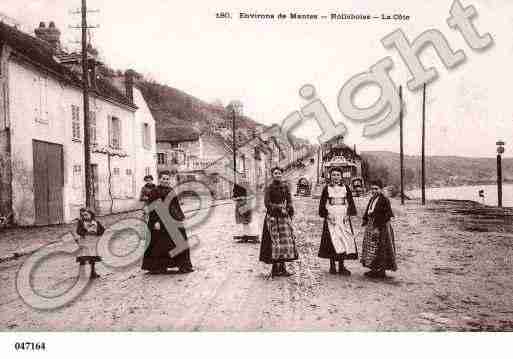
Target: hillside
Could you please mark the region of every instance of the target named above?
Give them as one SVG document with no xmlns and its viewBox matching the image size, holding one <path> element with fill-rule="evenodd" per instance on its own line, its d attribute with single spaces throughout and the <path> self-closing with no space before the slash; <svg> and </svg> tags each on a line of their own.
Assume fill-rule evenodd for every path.
<svg viewBox="0 0 513 359">
<path fill-rule="evenodd" d="M 188 127 L 201 133 L 205 132 L 213 132 L 222 136 L 228 143 L 232 143 L 232 113 L 219 100 L 209 103 L 183 91 L 147 78 L 134 70 L 130 70 L 137 86 L 141 91 L 156 122 L 157 129 L 172 129 Z M 239 146 L 252 139 L 256 135 L 265 131 L 270 127 L 259 123 L 247 116 L 236 116 L 235 122 L 237 146 Z M 124 72 L 120 70 L 115 70 L 106 66 L 100 66 L 97 70 L 99 75 L 108 79 L 122 91 L 124 91 Z M 291 135 L 294 145 L 310 145 L 309 141 Z"/>
<path fill-rule="evenodd" d="M 165 128 L 178 125 L 183 126 L 190 126 L 196 128 L 199 132 L 208 131 L 212 131 L 221 134 L 230 144 L 232 135 L 232 117 L 230 112 L 220 103 L 208 103 L 175 88 L 139 78 L 138 85 L 142 92 L 157 123 L 157 128 Z M 254 135 L 265 131 L 268 127 L 255 121 L 247 116 L 236 116 L 237 140 L 240 144 L 251 139 Z M 309 144 L 308 140 L 292 137 L 293 141 L 297 144 Z"/>
<path fill-rule="evenodd" d="M 196 126 L 202 129 L 210 127 L 224 128 L 231 119 L 225 108 L 220 104 L 210 104 L 184 92 L 169 86 L 144 80 L 140 80 L 138 84 L 159 126 L 174 125 L 187 125 Z M 248 117 L 242 116 L 236 119 L 236 124 L 238 128 L 249 130 L 257 129 L 262 126 Z"/>
<path fill-rule="evenodd" d="M 495 158 L 476 158 L 452 156 L 433 156 L 431 157 L 426 157 L 426 178 L 427 186 L 442 186 L 463 185 L 496 183 L 496 162 Z M 387 184 L 400 185 L 400 162 L 398 153 L 383 151 L 370 151 L 361 153 L 363 159 L 367 162 L 369 178 L 380 177 L 384 179 Z M 420 156 L 404 156 L 405 170 L 405 187 L 410 188 L 419 187 L 421 182 L 421 160 Z M 502 162 L 503 170 L 503 180 L 509 182 L 513 182 L 513 158 L 503 158 Z"/>
</svg>

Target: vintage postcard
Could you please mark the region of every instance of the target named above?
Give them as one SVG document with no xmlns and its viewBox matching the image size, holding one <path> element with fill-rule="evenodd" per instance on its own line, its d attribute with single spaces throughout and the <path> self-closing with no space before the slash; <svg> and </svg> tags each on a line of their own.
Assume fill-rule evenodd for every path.
<svg viewBox="0 0 513 359">
<path fill-rule="evenodd" d="M 5 344 L 11 353 L 48 351 L 48 341 L 22 332 L 300 332 L 354 332 L 513 332 L 513 106 L 509 84 L 513 79 L 513 2 L 509 0 L 442 0 L 418 2 L 404 0 L 238 1 L 2 0 L 0 11 L 0 327 L 4 335 L 21 335 Z"/>
</svg>

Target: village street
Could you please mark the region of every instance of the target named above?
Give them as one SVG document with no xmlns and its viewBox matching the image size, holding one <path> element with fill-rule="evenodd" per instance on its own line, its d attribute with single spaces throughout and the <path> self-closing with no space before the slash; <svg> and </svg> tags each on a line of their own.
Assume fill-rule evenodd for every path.
<svg viewBox="0 0 513 359">
<path fill-rule="evenodd" d="M 356 261 L 348 261 L 347 266 L 353 273 L 351 278 L 328 274 L 328 261 L 319 259 L 317 255 L 322 223 L 317 214 L 318 199 L 295 197 L 299 260 L 288 267 L 296 274 L 290 277 L 267 278 L 270 267 L 258 262 L 259 244 L 237 244 L 232 238 L 234 229 L 233 206 L 227 202 L 216 207 L 207 221 L 193 231 L 202 241 L 191 253 L 195 272 L 185 275 L 149 275 L 140 270 L 140 263 L 116 272 L 101 265 L 97 268 L 101 278 L 93 281 L 88 290 L 67 307 L 51 311 L 37 311 L 27 306 L 19 297 L 15 288 L 16 272 L 26 257 L 0 263 L 0 277 L 2 281 L 2 294 L 0 298 L 0 329 L 5 330 L 67 330 L 152 330 L 175 331 L 234 330 L 513 330 L 513 252 L 511 248 L 512 235 L 497 225 L 475 232 L 467 219 L 447 214 L 454 204 L 432 203 L 422 209 L 416 201 L 410 201 L 403 207 L 392 199 L 399 269 L 386 280 L 372 280 L 363 276 L 365 269 Z M 35 287 L 47 295 L 55 294 L 73 283 L 78 267 L 73 258 L 60 256 L 43 263 L 34 278 Z M 129 251 L 132 239 L 122 238 L 115 242 L 119 252 Z M 354 217 L 353 223 L 361 249 L 362 230 L 359 217 Z M 367 198 L 357 198 L 357 206 L 360 216 Z M 261 208 L 256 215 L 260 232 L 262 212 Z"/>
</svg>

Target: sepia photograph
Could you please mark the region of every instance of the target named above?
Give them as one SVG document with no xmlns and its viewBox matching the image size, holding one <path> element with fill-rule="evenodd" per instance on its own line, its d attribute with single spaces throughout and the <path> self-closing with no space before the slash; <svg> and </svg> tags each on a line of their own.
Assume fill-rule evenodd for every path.
<svg viewBox="0 0 513 359">
<path fill-rule="evenodd" d="M 189 333 L 233 334 L 228 345 L 267 347 L 262 355 L 288 353 L 286 346 L 311 345 L 298 357 L 338 353 L 359 333 L 355 355 L 375 339 L 376 349 L 411 340 L 429 348 L 416 334 L 466 334 L 469 343 L 492 332 L 506 340 L 513 329 L 513 105 L 509 80 L 513 82 L 513 2 L 509 0 L 439 0 L 422 3 L 404 0 L 239 1 L 225 0 L 210 2 L 63 0 L 2 0 L 0 11 L 0 347 L 14 357 L 23 352 L 56 353 L 81 337 L 64 338 L 64 334 L 91 333 L 91 348 L 66 353 L 99 356 L 100 341 L 126 342 L 125 356 L 132 357 L 131 345 L 188 340 L 190 351 L 202 346 Z M 321 343 L 313 339 L 319 332 L 326 335 Z M 202 356 L 213 354 L 204 344 Z M 393 333 L 390 344 L 383 333 Z M 277 350 L 266 341 L 277 341 Z"/>
</svg>

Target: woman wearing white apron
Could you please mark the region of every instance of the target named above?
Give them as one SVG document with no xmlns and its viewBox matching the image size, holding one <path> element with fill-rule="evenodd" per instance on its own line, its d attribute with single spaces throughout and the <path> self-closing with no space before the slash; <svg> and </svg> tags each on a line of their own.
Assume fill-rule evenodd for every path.
<svg viewBox="0 0 513 359">
<path fill-rule="evenodd" d="M 349 259 L 358 260 L 358 254 L 351 222 L 350 217 L 357 214 L 356 209 L 350 188 L 342 182 L 342 169 L 337 168 L 330 170 L 330 183 L 324 187 L 320 200 L 319 211 L 319 215 L 324 218 L 324 223 L 318 257 L 330 259 L 330 273 L 335 274 L 337 273 L 335 262 L 339 262 L 338 273 L 346 276 L 352 273 L 344 266 L 344 260 Z"/>
<path fill-rule="evenodd" d="M 251 242 L 258 243 L 259 234 L 256 234 L 253 223 L 253 210 L 250 208 L 255 197 L 248 195 L 248 189 L 250 185 L 248 181 L 244 180 L 239 184 L 235 183 L 233 191 L 233 198 L 235 202 L 235 220 L 237 227 L 234 239 L 240 242 Z"/>
</svg>

